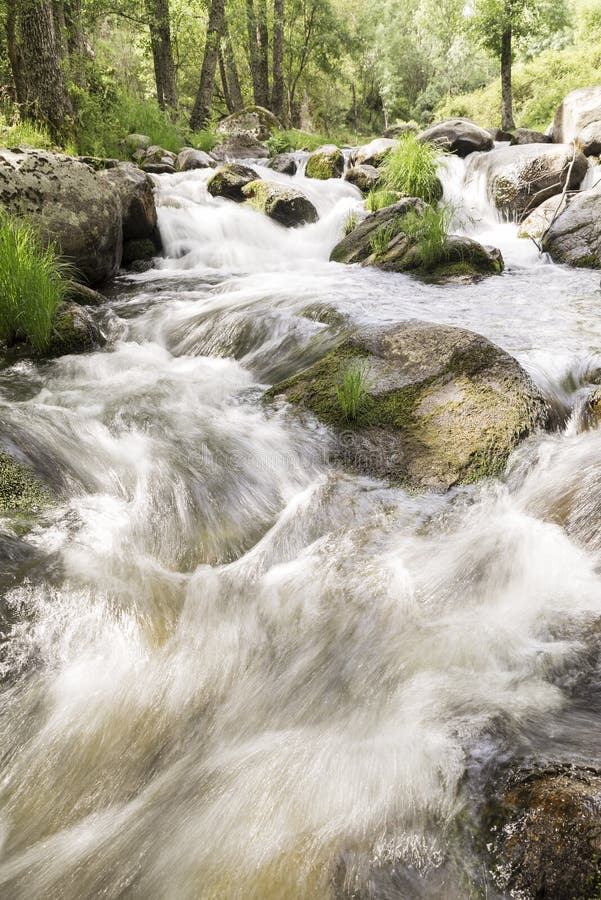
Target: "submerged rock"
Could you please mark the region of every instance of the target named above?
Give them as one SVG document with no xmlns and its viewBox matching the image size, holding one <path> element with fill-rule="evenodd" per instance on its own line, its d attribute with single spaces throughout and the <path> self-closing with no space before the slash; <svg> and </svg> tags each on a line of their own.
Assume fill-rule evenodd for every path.
<svg viewBox="0 0 601 900">
<path fill-rule="evenodd" d="M 493 150 L 493 140 L 489 132 L 467 119 L 461 118 L 454 118 L 438 123 L 421 132 L 418 137 L 421 141 L 430 143 L 461 157 L 465 157 L 472 153 Z"/>
<path fill-rule="evenodd" d="M 249 203 L 272 219 L 287 227 L 291 227 L 316 222 L 318 218 L 317 210 L 311 202 L 301 191 L 283 186 L 279 184 L 257 179 L 243 186 L 242 193 Z"/>
<path fill-rule="evenodd" d="M 323 180 L 333 178 L 341 178 L 344 168 L 344 158 L 340 149 L 334 145 L 324 145 L 312 153 L 308 159 L 305 171 L 305 177 Z"/>
<path fill-rule="evenodd" d="M 547 420 L 547 407 L 542 396 L 515 359 L 483 337 L 467 330 L 410 320 L 388 329 L 370 329 L 355 334 L 310 368 L 272 388 L 267 397 L 284 396 L 290 403 L 308 410 L 334 430 L 336 459 L 350 468 L 377 477 L 386 477 L 417 489 L 447 490 L 452 485 L 502 473 L 508 456 L 520 440 Z M 363 391 L 355 419 L 345 418 L 339 392 L 344 374 L 359 370 Z"/>
<path fill-rule="evenodd" d="M 467 177 L 485 177 L 489 198 L 506 217 L 521 219 L 548 198 L 562 193 L 569 172 L 569 189 L 578 188 L 587 171 L 589 161 L 570 145 L 536 144 L 497 148 L 484 155 L 473 158 L 468 166 Z"/>
<path fill-rule="evenodd" d="M 122 217 L 120 200 L 108 178 L 109 172 L 96 173 L 90 167 L 68 156 L 41 151 L 16 152 L 1 150 L 0 155 L 0 205 L 13 215 L 27 219 L 37 226 L 46 240 L 57 243 L 64 258 L 74 266 L 78 277 L 93 285 L 105 282 L 118 271 L 122 252 Z"/>
<path fill-rule="evenodd" d="M 256 105 L 251 105 L 221 120 L 216 127 L 217 133 L 228 135 L 247 133 L 259 141 L 267 140 L 273 131 L 281 129 L 281 124 L 275 115 L 263 107 Z"/>
<path fill-rule="evenodd" d="M 502 272 L 504 266 L 501 254 L 496 248 L 486 248 L 472 239 L 456 235 L 448 235 L 435 255 L 429 247 L 427 257 L 419 236 L 413 227 L 409 231 L 407 218 L 411 213 L 415 219 L 423 216 L 428 208 L 424 202 L 416 198 L 404 198 L 396 203 L 375 212 L 365 218 L 334 247 L 330 257 L 332 261 L 349 264 L 360 263 L 377 267 L 386 271 L 406 272 L 432 279 L 468 278 L 472 279 Z"/>
<path fill-rule="evenodd" d="M 53 496 L 49 488 L 41 482 L 33 470 L 23 462 L 18 461 L 5 451 L 0 450 L 0 514 L 15 512 L 35 512 L 50 505 L 53 500 Z"/>
<path fill-rule="evenodd" d="M 601 268 L 601 193 L 597 190 L 588 190 L 567 197 L 565 207 L 546 232 L 543 241 L 543 248 L 555 262 L 568 264 L 577 267 Z"/>
<path fill-rule="evenodd" d="M 351 153 L 350 160 L 350 165 L 354 167 L 365 165 L 372 166 L 377 168 L 381 165 L 392 150 L 399 146 L 399 141 L 391 138 L 381 138 L 372 140 L 370 143 L 357 148 Z"/>
<path fill-rule="evenodd" d="M 59 309 L 54 320 L 51 341 L 43 356 L 51 357 L 92 351 L 104 343 L 104 338 L 100 330 L 85 307 L 77 303 L 65 301 Z"/>
<path fill-rule="evenodd" d="M 576 89 L 568 94 L 564 99 L 556 112 L 552 128 L 552 138 L 557 143 L 567 143 L 574 141 L 575 145 L 587 156 L 596 156 L 601 155 L 601 85 Z"/>
<path fill-rule="evenodd" d="M 292 175 L 296 174 L 298 166 L 294 157 L 290 154 L 279 154 L 272 159 L 271 159 L 268 165 L 272 170 L 280 173 L 293 176 Z"/>
<path fill-rule="evenodd" d="M 211 168 L 216 166 L 216 162 L 214 158 L 204 151 L 189 147 L 180 150 L 176 160 L 175 169 L 178 172 L 184 172 L 199 169 Z"/>
<path fill-rule="evenodd" d="M 365 194 L 376 187 L 381 178 L 381 174 L 375 166 L 364 164 L 350 167 L 344 175 L 345 180 L 359 188 Z"/>
<path fill-rule="evenodd" d="M 601 771 L 582 767 L 557 766 L 517 775 L 502 795 L 498 816 L 500 820 L 493 846 L 498 887 L 512 896 L 532 900 L 547 898 L 554 900 L 594 900 L 599 897 L 599 886 L 601 882 Z"/>
<path fill-rule="evenodd" d="M 249 167 L 237 164 L 231 163 L 220 167 L 207 183 L 207 189 L 210 194 L 215 197 L 224 197 L 239 202 L 243 202 L 246 198 L 242 191 L 245 186 L 259 178 L 255 170 Z"/>
</svg>

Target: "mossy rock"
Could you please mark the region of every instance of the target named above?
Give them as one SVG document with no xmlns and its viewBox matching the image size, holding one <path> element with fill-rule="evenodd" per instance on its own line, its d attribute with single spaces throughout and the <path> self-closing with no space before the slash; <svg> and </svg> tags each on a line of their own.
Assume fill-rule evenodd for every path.
<svg viewBox="0 0 601 900">
<path fill-rule="evenodd" d="M 367 144 L 354 149 L 350 157 L 350 165 L 356 167 L 364 165 L 368 165 L 377 168 L 381 166 L 391 152 L 399 146 L 399 141 L 395 139 L 386 137 L 375 139 Z"/>
<path fill-rule="evenodd" d="M 365 195 L 376 188 L 381 178 L 381 174 L 375 166 L 365 164 L 350 167 L 345 174 L 345 180 L 354 185 Z"/>
<path fill-rule="evenodd" d="M 273 113 L 265 108 L 258 105 L 251 105 L 223 119 L 218 123 L 216 131 L 223 134 L 232 135 L 243 133 L 249 134 L 259 141 L 267 140 L 274 130 L 281 130 L 282 125 Z"/>
<path fill-rule="evenodd" d="M 301 191 L 259 179 L 257 179 L 243 186 L 242 192 L 248 203 L 258 210 L 286 227 L 291 227 L 316 222 L 318 218 L 317 210 L 311 202 Z"/>
<path fill-rule="evenodd" d="M 42 483 L 30 467 L 16 460 L 6 452 L 0 450 L 0 514 L 15 512 L 26 513 L 36 512 L 52 504 L 53 496 L 49 488 Z"/>
<path fill-rule="evenodd" d="M 344 168 L 344 158 L 340 149 L 334 145 L 324 145 L 312 153 L 308 159 L 305 171 L 305 177 L 323 180 L 342 177 Z"/>
<path fill-rule="evenodd" d="M 79 304 L 66 302 L 59 309 L 54 321 L 50 343 L 42 355 L 46 357 L 55 357 L 63 355 L 93 351 L 105 342 L 102 334 L 87 310 Z"/>
<path fill-rule="evenodd" d="M 247 199 L 243 192 L 244 187 L 259 178 L 255 170 L 250 167 L 238 164 L 231 163 L 221 166 L 209 180 L 207 184 L 207 190 L 213 197 L 224 197 L 241 203 Z"/>
<path fill-rule="evenodd" d="M 128 266 L 135 262 L 142 260 L 145 261 L 152 260 L 157 254 L 157 250 L 152 240 L 148 239 L 137 239 L 124 242 L 122 262 L 124 266 Z"/>
<path fill-rule="evenodd" d="M 548 408 L 544 399 L 515 359 L 480 335 L 461 329 L 409 320 L 390 329 L 365 330 L 346 339 L 312 367 L 269 390 L 267 399 L 283 396 L 293 405 L 310 411 L 335 432 L 336 458 L 349 468 L 419 489 L 447 490 L 452 485 L 502 474 L 509 454 L 523 437 L 548 420 Z M 348 367 L 361 367 L 366 392 L 355 420 L 346 421 L 337 392 Z"/>
</svg>

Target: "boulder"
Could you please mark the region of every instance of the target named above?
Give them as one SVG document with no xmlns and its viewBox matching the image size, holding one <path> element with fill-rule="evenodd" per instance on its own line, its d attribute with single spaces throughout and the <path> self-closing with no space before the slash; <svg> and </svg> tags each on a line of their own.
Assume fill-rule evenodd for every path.
<svg viewBox="0 0 601 900">
<path fill-rule="evenodd" d="M 279 154 L 268 162 L 268 166 L 274 171 L 291 176 L 296 174 L 298 166 L 296 160 L 291 154 Z"/>
<path fill-rule="evenodd" d="M 367 329 L 341 340 L 337 347 L 311 367 L 269 390 L 267 398 L 282 396 L 295 406 L 308 410 L 333 430 L 336 459 L 351 469 L 377 477 L 385 477 L 414 489 L 445 490 L 454 485 L 502 473 L 509 455 L 522 437 L 546 423 L 548 412 L 544 399 L 517 361 L 483 337 L 467 330 L 412 320 L 390 328 Z M 357 372 L 363 387 L 354 418 L 349 420 L 341 400 L 343 377 L 349 372 Z"/>
<path fill-rule="evenodd" d="M 537 131 L 523 128 L 517 128 L 511 136 L 511 145 L 518 145 L 518 146 L 535 143 L 551 143 L 552 139 L 550 136 Z"/>
<path fill-rule="evenodd" d="M 567 197 L 565 208 L 554 221 L 544 236 L 543 248 L 555 262 L 568 264 L 577 267 L 601 268 L 601 192 L 596 189 L 577 193 Z"/>
<path fill-rule="evenodd" d="M 323 145 L 311 154 L 308 159 L 305 171 L 305 177 L 324 180 L 332 178 L 341 178 L 344 168 L 344 158 L 340 149 L 334 145 Z"/>
<path fill-rule="evenodd" d="M 100 330 L 85 307 L 77 303 L 65 302 L 58 310 L 53 323 L 53 332 L 50 343 L 43 355 L 47 357 L 55 357 L 65 355 L 92 351 L 102 345 L 105 340 Z"/>
<path fill-rule="evenodd" d="M 121 207 L 123 240 L 128 241 L 146 239 L 151 240 L 157 249 L 161 249 L 161 244 L 157 221 L 157 213 L 154 195 L 154 187 L 152 179 L 136 166 L 130 163 L 121 163 L 118 167 L 105 171 L 102 176 L 112 187 L 119 199 Z"/>
<path fill-rule="evenodd" d="M 3 449 L 0 453 L 0 515 L 13 512 L 24 513 L 36 512 L 50 505 L 53 501 L 52 494 L 48 487 L 41 482 L 33 470 L 23 462 L 17 460 Z"/>
<path fill-rule="evenodd" d="M 218 134 L 230 135 L 246 133 L 259 141 L 267 140 L 273 131 L 281 129 L 281 124 L 275 115 L 261 106 L 252 105 L 221 120 L 218 124 L 216 130 Z"/>
<path fill-rule="evenodd" d="M 397 139 L 407 134 L 418 133 L 419 127 L 416 122 L 409 121 L 411 122 L 404 122 L 396 123 L 390 126 L 385 130 L 384 135 L 385 138 L 390 138 Z"/>
<path fill-rule="evenodd" d="M 125 138 L 124 142 L 125 146 L 132 156 L 136 151 L 146 151 L 151 145 L 151 138 L 146 135 L 132 133 Z"/>
<path fill-rule="evenodd" d="M 564 98 L 555 115 L 552 127 L 552 139 L 557 143 L 568 143 L 574 141 L 577 147 L 587 156 L 596 156 L 601 155 L 601 86 L 595 86 L 576 89 L 571 92 Z"/>
<path fill-rule="evenodd" d="M 104 173 L 96 173 L 89 167 L 70 157 L 43 151 L 28 151 L 22 152 L 0 151 L 0 205 L 16 216 L 27 218 L 40 228 L 42 235 L 50 242 L 56 242 L 66 260 L 73 265 L 79 278 L 93 285 L 106 281 L 118 271 L 122 252 L 122 221 L 121 204 L 113 186 Z"/>
<path fill-rule="evenodd" d="M 513 135 L 511 132 L 507 132 L 497 127 L 485 129 L 492 138 L 494 142 L 511 142 Z"/>
<path fill-rule="evenodd" d="M 75 159 L 85 164 L 96 171 L 101 171 L 115 168 L 122 164 L 120 160 L 112 158 L 85 156 L 79 156 Z"/>
<path fill-rule="evenodd" d="M 378 168 L 394 148 L 398 147 L 398 141 L 391 138 L 381 138 L 371 141 L 370 143 L 357 148 L 351 153 L 349 162 L 351 166 L 356 167 L 362 165 L 369 165 Z"/>
<path fill-rule="evenodd" d="M 574 148 L 568 145 L 538 144 L 497 148 L 486 154 L 472 158 L 468 165 L 466 178 L 485 178 L 489 198 L 506 218 L 520 220 L 549 197 L 562 193 L 569 172 L 569 189 L 577 189 L 588 169 L 588 160 L 579 152 L 574 153 Z"/>
<path fill-rule="evenodd" d="M 207 189 L 212 196 L 217 197 L 224 197 L 238 202 L 242 202 L 247 199 L 242 192 L 244 187 L 248 184 L 258 179 L 258 176 L 254 169 L 246 166 L 230 163 L 220 167 L 207 183 Z"/>
<path fill-rule="evenodd" d="M 219 161 L 225 160 L 248 159 L 261 159 L 269 157 L 269 152 L 267 148 L 256 139 L 253 135 L 245 133 L 235 133 L 225 137 L 225 139 L 212 149 L 212 155 Z"/>
<path fill-rule="evenodd" d="M 376 187 L 381 177 L 381 173 L 373 166 L 364 164 L 353 166 L 346 171 L 345 176 L 345 180 L 359 188 L 365 195 Z"/>
<path fill-rule="evenodd" d="M 557 765 L 535 770 L 516 773 L 511 779 L 500 799 L 496 825 L 491 843 L 495 867 L 494 872 L 498 887 L 510 896 L 524 899 L 547 898 L 554 900 L 593 900 L 598 897 L 601 878 L 601 771 L 580 766 Z"/>
<path fill-rule="evenodd" d="M 182 172 L 200 169 L 215 167 L 216 163 L 212 156 L 204 151 L 188 147 L 180 151 L 176 159 L 175 170 L 178 172 Z"/>
<path fill-rule="evenodd" d="M 518 237 L 525 238 L 540 239 L 547 230 L 553 220 L 565 207 L 565 199 L 555 196 L 549 198 L 537 207 L 521 222 L 518 233 Z"/>
<path fill-rule="evenodd" d="M 123 248 L 123 256 L 122 263 L 124 267 L 130 267 L 135 263 L 150 261 L 157 256 L 157 248 L 154 242 L 147 238 L 145 239 L 137 239 L 126 241 Z"/>
<path fill-rule="evenodd" d="M 463 158 L 476 151 L 488 151 L 493 149 L 493 140 L 488 131 L 467 119 L 460 118 L 446 120 L 430 127 L 420 133 L 419 137 L 421 141 L 430 143 Z"/>
<path fill-rule="evenodd" d="M 279 184 L 257 179 L 245 185 L 242 189 L 242 194 L 252 206 L 286 227 L 291 227 L 316 222 L 318 218 L 317 210 L 311 202 L 301 191 L 283 186 Z"/>
<path fill-rule="evenodd" d="M 358 263 L 375 266 L 386 271 L 407 272 L 434 280 L 465 279 L 474 280 L 486 275 L 498 274 L 504 269 L 501 252 L 494 248 L 487 248 L 470 238 L 449 234 L 435 257 L 424 255 L 415 228 L 407 229 L 407 218 L 411 213 L 415 219 L 423 216 L 428 208 L 421 200 L 414 198 L 405 198 L 367 216 L 336 245 L 330 256 L 330 260 L 347 264 Z"/>
<path fill-rule="evenodd" d="M 177 156 L 176 154 L 157 145 L 153 145 L 145 150 L 141 158 L 139 163 L 143 170 L 152 174 L 171 174 L 175 171 L 175 167 Z"/>
<path fill-rule="evenodd" d="M 66 300 L 85 306 L 92 306 L 96 307 L 104 305 L 107 299 L 104 295 L 80 283 L 70 280 L 66 296 Z"/>
</svg>

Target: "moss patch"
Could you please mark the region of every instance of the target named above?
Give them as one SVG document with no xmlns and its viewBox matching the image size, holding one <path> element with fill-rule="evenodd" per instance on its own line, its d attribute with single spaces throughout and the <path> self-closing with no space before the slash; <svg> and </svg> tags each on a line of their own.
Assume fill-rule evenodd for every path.
<svg viewBox="0 0 601 900">
<path fill-rule="evenodd" d="M 0 451 L 0 513 L 15 512 L 34 512 L 51 505 L 53 500 L 50 490 L 42 484 L 30 468 L 23 464 L 16 461 L 8 454 Z"/>
</svg>

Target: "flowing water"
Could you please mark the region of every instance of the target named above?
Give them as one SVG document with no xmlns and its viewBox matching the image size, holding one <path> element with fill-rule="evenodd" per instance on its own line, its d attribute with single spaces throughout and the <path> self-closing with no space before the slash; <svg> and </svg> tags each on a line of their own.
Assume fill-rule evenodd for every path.
<svg viewBox="0 0 601 900">
<path fill-rule="evenodd" d="M 432 286 L 404 276 L 327 262 L 349 214 L 362 206 L 357 190 L 342 181 L 317 182 L 295 177 L 319 209 L 319 223 L 287 231 L 256 212 L 209 196 L 203 170 L 156 179 L 165 256 L 158 269 L 120 280 L 107 308 L 98 314 L 110 339 L 105 350 L 41 364 L 21 362 L 0 373 L 1 432 L 46 472 L 62 500 L 24 535 L 13 520 L 2 523 L 3 574 L 0 718 L 0 896 L 12 900 L 114 900 L 325 900 L 331 898 L 498 897 L 471 833 L 490 772 L 523 758 L 599 761 L 600 681 L 595 639 L 601 606 L 601 431 L 586 428 L 583 400 L 601 370 L 599 274 L 554 266 L 488 208 L 481 185 L 464 183 L 462 162 L 451 160 L 444 174 L 445 193 L 457 210 L 458 226 L 503 249 L 506 273 L 474 285 Z M 532 437 L 515 453 L 504 480 L 438 495 L 417 495 L 341 471 L 329 460 L 328 430 L 260 402 L 265 387 L 315 359 L 332 340 L 332 329 L 303 313 L 326 304 L 354 323 L 393 323 L 412 317 L 464 326 L 484 334 L 516 356 L 553 401 L 560 427 Z"/>
</svg>

